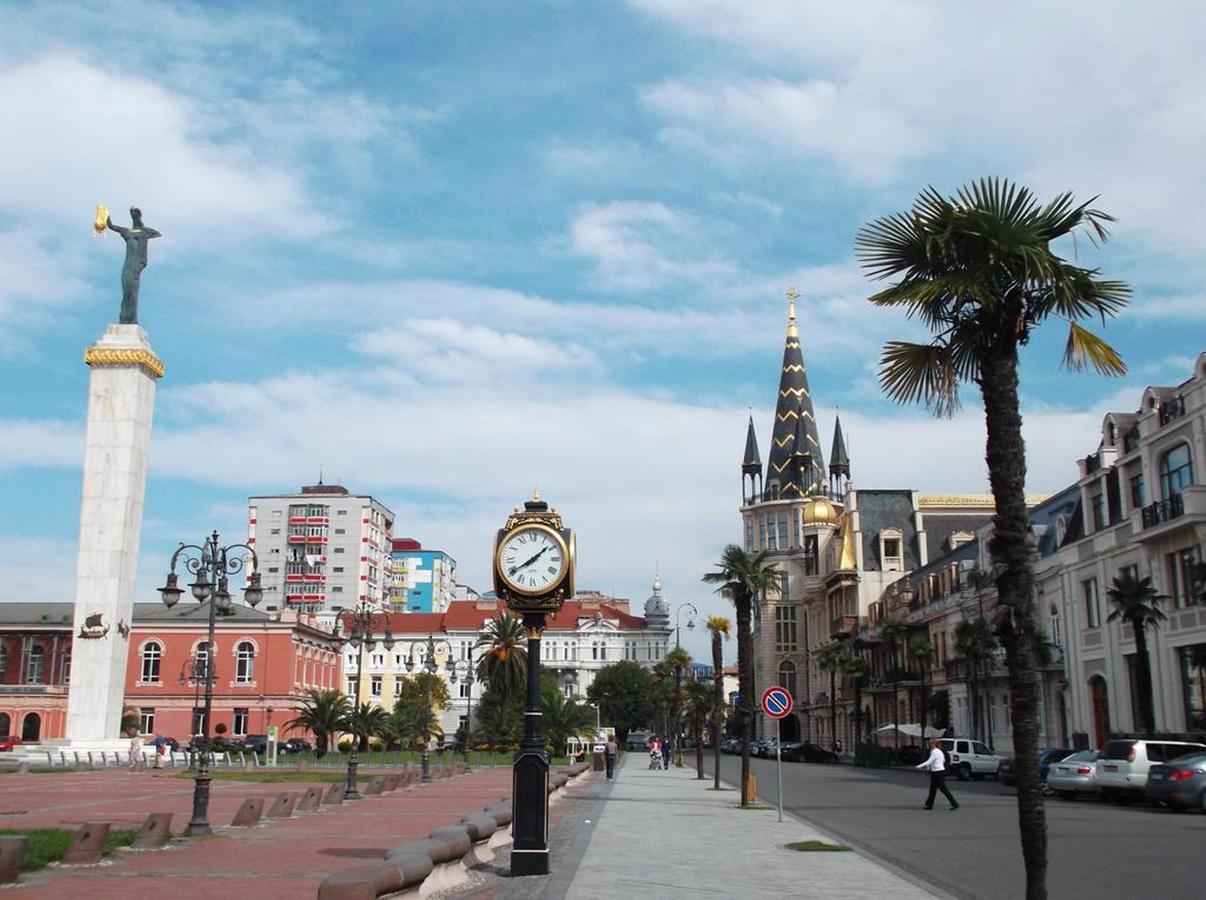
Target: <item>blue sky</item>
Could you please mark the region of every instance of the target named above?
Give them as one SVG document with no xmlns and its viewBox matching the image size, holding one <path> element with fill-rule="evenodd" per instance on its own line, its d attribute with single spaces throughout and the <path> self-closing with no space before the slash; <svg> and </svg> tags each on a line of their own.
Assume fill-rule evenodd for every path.
<svg viewBox="0 0 1206 900">
<path fill-rule="evenodd" d="M 1023 388 L 1032 492 L 1054 491 L 1075 477 L 1074 459 L 1094 449 L 1103 411 L 1136 408 L 1143 386 L 1184 380 L 1203 345 L 1202 273 L 1206 81 L 1195 44 L 1206 14 L 1191 4 L 1019 3 L 993 7 L 943 2 L 752 3 L 733 0 L 633 0 L 627 3 L 48 3 L 0 2 L 0 161 L 7 178 L 0 200 L 0 463 L 14 510 L 0 525 L 0 600 L 66 600 L 72 592 L 87 371 L 79 355 L 117 314 L 121 242 L 89 233 L 94 204 L 107 202 L 119 222 L 133 203 L 161 233 L 143 278 L 141 320 L 169 371 L 158 392 L 140 574 L 145 590 L 157 584 L 173 544 L 213 529 L 243 534 L 246 498 L 327 477 L 378 497 L 398 512 L 398 530 L 457 556 L 462 580 L 485 587 L 492 530 L 536 482 L 579 531 L 582 584 L 644 600 L 656 565 L 671 598 L 718 609 L 697 579 L 738 531 L 739 461 L 750 406 L 765 449 L 781 354 L 787 284 L 798 285 L 805 355 L 826 446 L 840 405 L 859 485 L 984 492 L 981 421 L 971 393 L 964 414 L 948 423 L 887 404 L 874 383 L 878 347 L 916 327 L 865 302 L 871 289 L 852 260 L 853 235 L 866 220 L 905 207 L 927 183 L 948 191 L 979 175 L 1008 175 L 1047 195 L 1068 188 L 1119 217 L 1113 242 L 1078 254 L 1135 285 L 1133 308 L 1103 330 L 1132 366 L 1123 380 L 1061 372 L 1059 329 L 1036 339 L 1025 355 Z"/>
</svg>

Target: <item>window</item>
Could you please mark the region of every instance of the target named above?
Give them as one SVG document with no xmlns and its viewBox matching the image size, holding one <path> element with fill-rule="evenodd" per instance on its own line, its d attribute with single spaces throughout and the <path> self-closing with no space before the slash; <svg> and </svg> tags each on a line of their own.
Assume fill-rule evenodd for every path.
<svg viewBox="0 0 1206 900">
<path fill-rule="evenodd" d="M 986 745 L 977 741 L 971 742 L 974 754 L 989 755 L 992 753 Z"/>
<path fill-rule="evenodd" d="M 385 662 L 385 655 L 382 653 L 374 653 L 371 657 L 371 664 L 373 667 L 380 668 L 384 666 Z"/>
<path fill-rule="evenodd" d="M 354 699 L 359 699 L 358 678 L 352 677 L 347 680 L 348 686 L 348 695 Z"/>
<path fill-rule="evenodd" d="M 1097 493 L 1092 496 L 1091 501 L 1093 524 L 1094 531 L 1103 529 L 1108 523 L 1106 515 L 1105 502 L 1104 494 Z"/>
<path fill-rule="evenodd" d="M 745 519 L 745 539 L 747 552 L 755 549 L 755 536 L 754 517 L 748 515 Z"/>
<path fill-rule="evenodd" d="M 346 516 L 347 514 L 347 510 L 345 509 L 339 509 L 341 510 L 337 510 L 336 515 L 339 516 Z"/>
<path fill-rule="evenodd" d="M 332 552 L 336 554 L 341 554 L 345 552 L 345 548 L 341 547 L 335 547 Z"/>
<path fill-rule="evenodd" d="M 248 734 L 249 708 L 236 708 L 233 710 L 232 727 L 233 735 L 244 736 Z"/>
<path fill-rule="evenodd" d="M 144 645 L 142 652 L 141 674 L 140 681 L 144 683 L 160 683 L 162 652 L 162 647 L 158 642 L 152 641 Z"/>
<path fill-rule="evenodd" d="M 1161 461 L 1160 468 L 1161 489 L 1163 499 L 1168 499 L 1180 495 L 1185 487 L 1193 483 L 1192 467 L 1188 444 L 1180 444 L 1165 454 Z"/>
<path fill-rule="evenodd" d="M 344 534 L 346 533 L 346 529 L 342 528 L 335 528 L 334 533 L 338 535 L 340 534 Z"/>
<path fill-rule="evenodd" d="M 1166 563 L 1169 574 L 1169 595 L 1172 599 L 1175 607 L 1179 608 L 1198 603 L 1201 589 L 1195 578 L 1198 561 L 1197 548 L 1192 546 L 1177 550 L 1166 555 Z"/>
<path fill-rule="evenodd" d="M 1132 507 L 1138 509 L 1146 505 L 1146 499 L 1144 477 L 1141 473 L 1130 478 L 1130 499 Z"/>
<path fill-rule="evenodd" d="M 42 683 L 44 675 L 44 661 L 45 651 L 42 646 L 35 646 L 31 648 L 27 662 L 25 680 L 27 684 L 33 684 Z"/>
<path fill-rule="evenodd" d="M 778 606 L 775 610 L 775 635 L 777 652 L 796 652 L 798 648 L 797 631 L 797 606 Z"/>
<path fill-rule="evenodd" d="M 376 697 L 382 697 L 382 676 L 377 675 L 375 676 L 371 676 L 370 691 L 371 696 Z"/>
<path fill-rule="evenodd" d="M 795 664 L 788 660 L 784 660 L 778 667 L 778 684 L 785 689 L 794 697 L 796 696 L 796 669 Z"/>
<path fill-rule="evenodd" d="M 471 684 L 468 682 L 463 680 L 458 683 L 458 694 L 459 698 L 464 699 L 470 698 L 471 694 Z"/>
<path fill-rule="evenodd" d="M 335 566 L 337 567 L 333 567 L 333 572 L 336 573 L 343 573 L 344 571 L 344 567 L 340 566 Z"/>
<path fill-rule="evenodd" d="M 204 681 L 208 678 L 209 662 L 209 653 L 207 643 L 203 641 L 197 645 L 194 651 L 194 665 L 193 667 L 194 679 L 198 681 Z"/>
<path fill-rule="evenodd" d="M 884 543 L 884 554 L 886 558 L 890 558 L 899 557 L 900 553 L 900 542 L 896 539 L 887 539 Z"/>
<path fill-rule="evenodd" d="M 141 734 L 151 734 L 155 732 L 155 712 L 154 708 L 140 708 L 139 713 L 139 729 Z"/>
<path fill-rule="evenodd" d="M 60 682 L 65 685 L 70 684 L 70 675 L 72 654 L 70 650 L 67 650 L 62 657 L 61 663 Z"/>
<path fill-rule="evenodd" d="M 0 676 L 2 676 L 6 673 L 7 667 L 7 649 L 4 641 L 0 638 Z"/>
<path fill-rule="evenodd" d="M 394 689 L 394 693 L 393 694 L 395 698 L 401 697 L 402 692 L 403 680 L 400 678 L 395 678 L 393 685 Z"/>
<path fill-rule="evenodd" d="M 270 535 L 278 535 L 281 533 L 281 529 L 278 527 L 270 529 Z"/>
<path fill-rule="evenodd" d="M 204 733 L 205 721 L 204 708 L 194 708 L 192 715 L 192 735 L 199 735 Z"/>
<path fill-rule="evenodd" d="M 1049 628 L 1051 643 L 1057 647 L 1062 647 L 1062 631 L 1061 618 L 1057 607 L 1053 602 L 1049 608 Z"/>
<path fill-rule="evenodd" d="M 1098 601 L 1096 579 L 1082 580 L 1082 592 L 1085 611 L 1085 623 L 1087 628 L 1095 628 L 1100 626 L 1100 613 Z"/>
<path fill-rule="evenodd" d="M 254 668 L 255 648 L 251 642 L 245 641 L 238 645 L 236 653 L 236 683 L 243 684 L 253 683 L 254 678 Z"/>
</svg>

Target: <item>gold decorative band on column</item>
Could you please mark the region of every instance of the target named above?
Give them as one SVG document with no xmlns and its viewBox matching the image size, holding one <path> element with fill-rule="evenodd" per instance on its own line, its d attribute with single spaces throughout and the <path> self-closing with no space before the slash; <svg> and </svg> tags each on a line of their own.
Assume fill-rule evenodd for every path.
<svg viewBox="0 0 1206 900">
<path fill-rule="evenodd" d="M 541 640 L 542 638 L 543 628 L 537 627 L 528 627 L 526 630 L 526 635 L 529 640 Z"/>
<path fill-rule="evenodd" d="M 156 379 L 164 377 L 165 367 L 161 360 L 149 350 L 141 348 L 118 348 L 90 347 L 84 351 L 84 361 L 87 366 L 116 367 L 139 366 L 148 374 Z"/>
</svg>

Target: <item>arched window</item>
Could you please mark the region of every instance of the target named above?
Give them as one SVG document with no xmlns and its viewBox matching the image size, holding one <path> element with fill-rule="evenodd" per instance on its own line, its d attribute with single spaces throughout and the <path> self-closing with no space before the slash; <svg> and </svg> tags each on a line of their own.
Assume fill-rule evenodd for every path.
<svg viewBox="0 0 1206 900">
<path fill-rule="evenodd" d="M 11 734 L 11 716 L 7 713 L 0 713 L 0 731 L 3 731 L 3 736 L 7 736 Z"/>
<path fill-rule="evenodd" d="M 236 651 L 236 683 L 245 684 L 251 683 L 254 679 L 254 669 L 255 647 L 251 642 L 245 641 L 238 644 Z"/>
<path fill-rule="evenodd" d="M 44 672 L 44 661 L 45 651 L 42 646 L 35 646 L 31 648 L 27 661 L 26 674 L 26 684 L 35 684 L 43 682 Z"/>
<path fill-rule="evenodd" d="M 778 684 L 789 692 L 794 698 L 796 695 L 796 666 L 789 660 L 785 660 L 779 664 L 778 673 Z"/>
<path fill-rule="evenodd" d="M 162 647 L 158 642 L 150 641 L 144 645 L 142 649 L 141 676 L 140 681 L 144 683 L 159 683 L 162 655 Z"/>
<path fill-rule="evenodd" d="M 194 650 L 194 655 L 193 676 L 195 681 L 205 681 L 208 677 L 210 653 L 209 646 L 206 641 L 201 641 L 196 646 Z"/>
<path fill-rule="evenodd" d="M 1174 496 L 1180 495 L 1186 486 L 1193 484 L 1192 463 L 1188 444 L 1180 444 L 1170 450 L 1162 457 L 1160 465 L 1160 475 L 1162 494 L 1163 499 L 1170 499 Z"/>
</svg>

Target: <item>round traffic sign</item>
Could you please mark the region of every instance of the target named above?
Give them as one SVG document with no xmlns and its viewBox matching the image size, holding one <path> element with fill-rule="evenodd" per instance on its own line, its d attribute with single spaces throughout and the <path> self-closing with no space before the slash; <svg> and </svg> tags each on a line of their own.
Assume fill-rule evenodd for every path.
<svg viewBox="0 0 1206 900">
<path fill-rule="evenodd" d="M 778 686 L 771 686 L 764 691 L 761 700 L 762 709 L 770 718 L 781 719 L 790 714 L 794 704 L 791 695 L 785 688 Z"/>
</svg>

